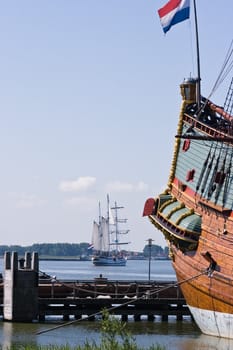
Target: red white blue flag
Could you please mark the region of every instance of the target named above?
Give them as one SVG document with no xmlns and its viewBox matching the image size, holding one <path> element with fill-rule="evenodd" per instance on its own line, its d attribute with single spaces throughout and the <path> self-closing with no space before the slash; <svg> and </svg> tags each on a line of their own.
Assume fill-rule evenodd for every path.
<svg viewBox="0 0 233 350">
<path fill-rule="evenodd" d="M 164 33 L 166 33 L 172 26 L 189 18 L 190 12 L 190 0 L 170 0 L 166 5 L 158 10 L 158 12 Z"/>
</svg>

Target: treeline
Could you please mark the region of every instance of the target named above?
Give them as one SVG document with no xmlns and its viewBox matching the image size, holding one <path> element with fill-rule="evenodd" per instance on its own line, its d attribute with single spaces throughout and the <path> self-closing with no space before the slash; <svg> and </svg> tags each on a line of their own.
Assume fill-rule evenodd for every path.
<svg viewBox="0 0 233 350">
<path fill-rule="evenodd" d="M 46 256 L 73 257 L 88 256 L 92 254 L 91 249 L 88 249 L 90 243 L 39 243 L 30 246 L 26 246 L 12 245 L 9 246 L 5 245 L 0 245 L 0 256 L 3 256 L 6 251 L 12 252 L 15 251 L 20 255 L 24 255 L 26 251 L 27 252 L 38 252 L 39 256 Z"/>
<path fill-rule="evenodd" d="M 169 251 L 168 247 L 165 247 L 164 249 L 160 246 L 154 244 L 150 245 L 152 246 L 146 245 L 143 250 L 143 254 L 146 258 L 147 257 L 151 256 L 152 258 L 155 257 L 168 257 L 169 255 Z"/>
<path fill-rule="evenodd" d="M 89 248 L 91 247 L 89 243 L 84 242 L 82 243 L 37 243 L 29 246 L 11 245 L 0 245 L 0 256 L 3 256 L 6 251 L 12 252 L 15 251 L 20 255 L 24 255 L 26 251 L 27 252 L 38 252 L 39 256 L 48 257 L 60 257 L 89 258 L 93 254 L 93 250 Z M 135 254 L 148 258 L 150 255 L 152 258 L 157 256 L 166 257 L 168 256 L 168 249 L 166 246 L 164 249 L 160 246 L 152 244 L 151 246 L 146 245 L 142 252 L 129 252 L 129 255 L 135 255 Z"/>
</svg>

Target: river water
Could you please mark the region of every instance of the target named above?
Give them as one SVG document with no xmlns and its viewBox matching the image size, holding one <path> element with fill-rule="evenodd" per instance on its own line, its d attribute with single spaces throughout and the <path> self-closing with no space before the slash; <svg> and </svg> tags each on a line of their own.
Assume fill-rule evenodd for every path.
<svg viewBox="0 0 233 350">
<path fill-rule="evenodd" d="M 127 327 L 135 338 L 138 345 L 144 347 L 148 347 L 154 344 L 159 344 L 165 346 L 167 350 L 228 350 L 233 349 L 233 341 L 231 340 L 208 336 L 202 334 L 189 316 L 178 322 L 175 317 L 169 317 L 168 322 L 162 322 L 159 316 L 152 322 L 148 322 L 146 318 L 137 323 L 131 318 L 127 323 Z M 74 346 L 80 344 L 84 344 L 87 339 L 90 342 L 92 340 L 98 341 L 100 333 L 100 321 L 92 322 L 86 321 L 78 322 L 62 328 L 52 330 L 53 327 L 64 322 L 60 318 L 49 318 L 43 323 L 13 323 L 0 321 L 0 342 L 2 349 L 6 350 L 11 345 L 15 345 L 19 347 L 24 344 L 51 345 L 66 345 Z M 59 279 L 76 280 L 85 280 L 92 279 L 101 275 L 111 280 L 146 280 L 150 277 L 151 280 L 169 281 L 175 281 L 176 278 L 170 261 L 163 261 L 151 260 L 149 277 L 149 265 L 148 261 L 135 261 L 129 260 L 126 267 L 96 267 L 89 261 L 76 262 L 74 261 L 40 261 L 40 271 L 44 272 Z M 45 330 L 50 330 L 48 333 L 36 334 Z M 0 259 L 0 272 L 4 263 Z"/>
</svg>

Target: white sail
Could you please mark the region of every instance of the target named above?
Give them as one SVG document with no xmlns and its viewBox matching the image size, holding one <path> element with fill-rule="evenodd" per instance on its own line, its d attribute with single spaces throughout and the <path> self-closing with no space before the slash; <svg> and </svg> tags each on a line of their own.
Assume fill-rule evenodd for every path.
<svg viewBox="0 0 233 350">
<path fill-rule="evenodd" d="M 101 220 L 101 228 L 100 226 L 101 232 L 101 251 L 104 252 L 109 252 L 109 237 L 108 222 L 106 218 L 102 217 Z"/>
<path fill-rule="evenodd" d="M 101 243 L 99 231 L 99 226 L 97 222 L 95 221 L 93 222 L 92 239 L 92 245 L 94 250 L 99 251 L 101 250 Z"/>
<path fill-rule="evenodd" d="M 99 225 L 96 221 L 93 222 L 92 241 L 92 246 L 95 251 L 102 252 L 109 252 L 109 240 L 108 223 L 107 219 L 103 217 L 101 217 Z"/>
</svg>

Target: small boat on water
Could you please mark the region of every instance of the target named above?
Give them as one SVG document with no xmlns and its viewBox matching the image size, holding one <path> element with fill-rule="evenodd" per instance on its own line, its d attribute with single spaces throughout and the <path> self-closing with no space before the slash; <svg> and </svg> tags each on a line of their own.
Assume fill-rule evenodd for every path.
<svg viewBox="0 0 233 350">
<path fill-rule="evenodd" d="M 233 113 L 233 77 L 229 79 L 229 89 L 221 107 L 211 101 L 210 96 L 206 98 L 201 95 L 200 84 L 200 64 L 199 53 L 197 57 L 198 69 L 198 77 L 185 79 L 180 85 L 182 100 L 170 172 L 166 189 L 159 195 L 146 201 L 143 215 L 148 216 L 152 224 L 163 233 L 168 243 L 173 266 L 176 272 L 177 278 L 187 303 L 198 326 L 205 334 L 228 338 L 233 338 Z M 189 1 L 176 1 L 170 0 L 159 12 L 164 32 L 168 31 L 171 26 L 189 17 Z M 233 65 L 233 43 L 232 41 L 215 87 L 223 79 L 227 77 Z M 196 4 L 193 0 L 195 23 L 197 19 Z M 198 50 L 198 36 L 197 38 L 197 52 Z"/>
<path fill-rule="evenodd" d="M 99 202 L 99 222 L 94 221 L 93 225 L 92 238 L 92 244 L 91 246 L 94 252 L 92 259 L 93 264 L 97 266 L 125 266 L 127 261 L 127 255 L 125 249 L 123 252 L 120 248 L 120 246 L 129 244 L 129 242 L 125 242 L 120 241 L 120 236 L 129 234 L 129 230 L 124 230 L 120 229 L 120 225 L 126 223 L 128 219 L 123 219 L 119 218 L 118 214 L 118 210 L 125 208 L 116 204 L 116 201 L 114 206 L 110 208 L 109 200 L 109 196 L 107 196 L 107 214 L 105 217 L 101 215 L 101 208 Z"/>
</svg>

